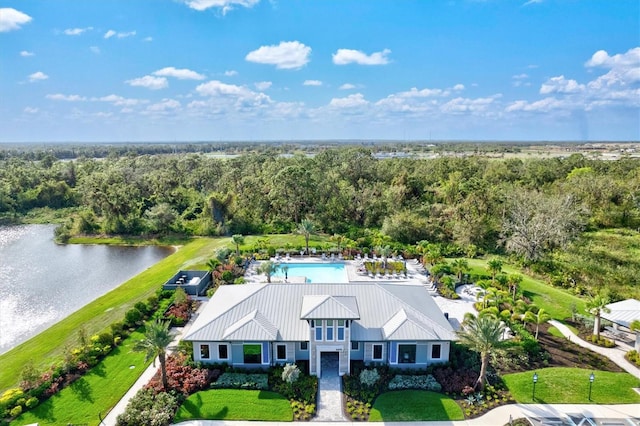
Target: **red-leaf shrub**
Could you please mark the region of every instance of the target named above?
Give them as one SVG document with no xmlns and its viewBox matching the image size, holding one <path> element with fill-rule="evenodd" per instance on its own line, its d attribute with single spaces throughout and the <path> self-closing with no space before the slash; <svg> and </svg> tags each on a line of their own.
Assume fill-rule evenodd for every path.
<svg viewBox="0 0 640 426">
<path fill-rule="evenodd" d="M 195 368 L 185 364 L 186 358 L 183 354 L 173 354 L 167 357 L 166 365 L 167 377 L 169 388 L 185 395 L 189 395 L 197 391 L 208 388 L 212 380 L 213 376 L 212 372 L 205 368 Z M 147 386 L 157 392 L 164 391 L 163 387 L 159 369 Z"/>
<path fill-rule="evenodd" d="M 473 387 L 478 377 L 478 373 L 470 369 L 466 369 L 462 368 L 454 370 L 453 368 L 449 367 L 434 368 L 433 374 L 436 379 L 442 386 L 442 391 L 448 393 L 461 393 L 467 387 Z"/>
</svg>

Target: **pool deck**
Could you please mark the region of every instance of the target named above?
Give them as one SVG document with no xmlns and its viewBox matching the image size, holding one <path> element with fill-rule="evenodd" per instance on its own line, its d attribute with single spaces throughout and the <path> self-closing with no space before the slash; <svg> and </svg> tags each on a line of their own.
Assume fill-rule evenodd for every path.
<svg viewBox="0 0 640 426">
<path fill-rule="evenodd" d="M 402 275 L 395 277 L 375 277 L 357 272 L 364 259 L 356 260 L 347 260 L 324 258 L 317 256 L 295 256 L 287 258 L 283 257 L 270 259 L 274 263 L 284 264 L 308 263 L 331 264 L 340 263 L 344 264 L 348 279 L 350 284 L 367 283 L 416 285 L 424 286 L 430 289 L 431 283 L 415 261 L 406 259 L 407 276 Z M 460 296 L 459 300 L 454 300 L 443 298 L 433 291 L 429 291 L 442 311 L 448 315 L 449 322 L 455 330 L 458 330 L 467 312 L 475 313 L 473 304 L 476 300 L 473 286 L 466 285 L 458 287 L 457 291 Z M 266 275 L 257 273 L 260 262 L 255 262 L 250 267 L 245 277 L 247 283 L 260 284 L 267 282 Z M 278 276 L 271 276 L 271 283 L 305 283 L 305 276 L 288 276 L 287 280 Z"/>
</svg>

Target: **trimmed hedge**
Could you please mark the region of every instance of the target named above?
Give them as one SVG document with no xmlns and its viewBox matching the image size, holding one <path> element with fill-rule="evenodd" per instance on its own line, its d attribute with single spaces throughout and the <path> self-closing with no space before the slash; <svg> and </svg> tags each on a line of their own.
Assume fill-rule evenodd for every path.
<svg viewBox="0 0 640 426">
<path fill-rule="evenodd" d="M 217 381 L 211 384 L 211 388 L 245 389 L 268 390 L 268 374 L 256 374 L 234 373 L 223 373 L 218 379 Z"/>
<path fill-rule="evenodd" d="M 430 375 L 397 375 L 389 382 L 388 386 L 389 390 L 418 389 L 439 392 L 442 390 L 442 386 L 436 380 L 433 375 L 429 374 Z"/>
</svg>

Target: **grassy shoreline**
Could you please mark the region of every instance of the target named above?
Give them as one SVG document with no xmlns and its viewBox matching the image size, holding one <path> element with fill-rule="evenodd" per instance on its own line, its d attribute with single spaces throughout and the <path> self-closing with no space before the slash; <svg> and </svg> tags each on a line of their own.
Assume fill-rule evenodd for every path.
<svg viewBox="0 0 640 426">
<path fill-rule="evenodd" d="M 195 238 L 167 257 L 114 289 L 81 308 L 37 335 L 0 356 L 0 392 L 19 384 L 22 369 L 30 359 L 34 360 L 36 368 L 45 369 L 60 359 L 66 347 L 74 347 L 77 343 L 77 333 L 80 328 L 84 327 L 89 335 L 95 334 L 108 327 L 111 323 L 122 320 L 126 311 L 139 301 L 143 301 L 155 293 L 158 288 L 179 269 L 192 268 L 196 265 L 204 265 L 216 249 L 229 243 L 229 238 Z"/>
</svg>

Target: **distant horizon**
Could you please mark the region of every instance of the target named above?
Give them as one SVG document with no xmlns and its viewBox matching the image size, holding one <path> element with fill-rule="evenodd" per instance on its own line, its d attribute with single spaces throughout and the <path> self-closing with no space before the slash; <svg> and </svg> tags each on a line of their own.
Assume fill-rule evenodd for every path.
<svg viewBox="0 0 640 426">
<path fill-rule="evenodd" d="M 640 7 L 638 0 L 443 0 L 400 2 L 393 0 L 277 0 L 100 0 L 69 2 L 6 0 L 0 8 L 0 63 L 4 64 L 0 81 L 0 142 L 116 141 L 120 142 L 175 141 L 387 140 L 400 141 L 635 141 L 640 139 Z"/>
</svg>

